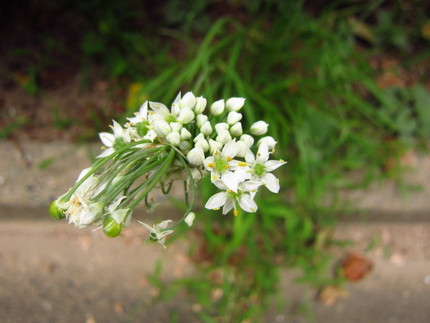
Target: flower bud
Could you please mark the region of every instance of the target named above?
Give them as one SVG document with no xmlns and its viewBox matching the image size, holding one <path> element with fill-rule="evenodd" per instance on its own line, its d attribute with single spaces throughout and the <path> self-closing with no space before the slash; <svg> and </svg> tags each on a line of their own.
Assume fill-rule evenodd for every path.
<svg viewBox="0 0 430 323">
<path fill-rule="evenodd" d="M 230 111 L 227 117 L 227 123 L 230 125 L 232 125 L 238 122 L 242 119 L 242 114 L 234 111 L 231 112 Z"/>
<path fill-rule="evenodd" d="M 254 138 L 251 136 L 247 134 L 245 134 L 240 137 L 240 141 L 244 142 L 247 146 L 248 148 L 252 147 L 252 146 L 254 143 Z"/>
<path fill-rule="evenodd" d="M 204 153 L 201 147 L 195 147 L 188 152 L 187 157 L 188 161 L 192 164 L 198 166 L 199 166 L 203 165 L 204 157 Z"/>
<path fill-rule="evenodd" d="M 164 120 L 157 120 L 153 122 L 154 130 L 158 136 L 164 138 L 171 132 L 171 128 L 169 124 Z"/>
<path fill-rule="evenodd" d="M 185 223 L 190 227 L 192 226 L 196 215 L 194 212 L 190 212 L 186 217 L 184 220 Z"/>
<path fill-rule="evenodd" d="M 195 116 L 194 112 L 189 108 L 187 107 L 183 107 L 185 108 L 182 108 L 177 119 L 179 123 L 186 124 L 193 120 Z"/>
<path fill-rule="evenodd" d="M 63 219 L 65 216 L 64 209 L 59 206 L 57 200 L 53 201 L 52 201 L 49 206 L 49 213 L 53 219 L 58 220 Z"/>
<path fill-rule="evenodd" d="M 202 114 L 205 109 L 207 104 L 207 100 L 206 99 L 202 97 L 198 97 L 196 100 L 196 104 L 194 108 L 194 112 L 197 114 Z"/>
<path fill-rule="evenodd" d="M 222 132 L 216 137 L 216 140 L 224 145 L 232 140 L 232 139 L 231 135 L 229 131 L 226 130 Z"/>
<path fill-rule="evenodd" d="M 171 128 L 172 132 L 173 131 L 179 132 L 183 126 L 181 123 L 175 122 L 170 122 L 169 124 Z"/>
<path fill-rule="evenodd" d="M 221 150 L 223 146 L 223 144 L 212 139 L 209 139 L 209 141 L 210 153 L 212 154 L 216 151 L 221 151 Z"/>
<path fill-rule="evenodd" d="M 192 144 L 188 141 L 181 141 L 179 145 L 179 149 L 184 153 L 188 153 L 191 149 L 192 148 Z"/>
<path fill-rule="evenodd" d="M 175 131 L 171 131 L 166 137 L 167 142 L 174 146 L 178 146 L 180 142 L 181 138 L 179 133 Z"/>
<path fill-rule="evenodd" d="M 240 110 L 243 106 L 245 102 L 245 98 L 233 97 L 231 98 L 229 98 L 226 102 L 226 107 L 228 111 L 234 111 L 236 112 Z"/>
<path fill-rule="evenodd" d="M 205 135 L 206 136 L 207 136 L 211 135 L 213 130 L 210 122 L 208 121 L 206 121 L 200 128 L 201 133 Z"/>
<path fill-rule="evenodd" d="M 210 108 L 210 112 L 214 115 L 217 116 L 223 113 L 223 112 L 225 108 L 225 104 L 223 99 L 222 99 L 213 103 Z"/>
<path fill-rule="evenodd" d="M 117 236 L 121 233 L 123 226 L 121 223 L 117 223 L 109 214 L 107 217 L 106 215 L 103 221 L 103 231 L 107 237 L 112 237 L 112 238 Z"/>
<path fill-rule="evenodd" d="M 191 92 L 187 92 L 182 98 L 180 102 L 180 107 L 181 109 L 186 108 L 190 108 L 190 109 L 194 108 L 194 107 L 196 103 L 196 99 L 193 93 Z"/>
<path fill-rule="evenodd" d="M 181 141 L 182 140 L 186 140 L 192 137 L 191 133 L 185 128 L 182 128 L 180 132 Z"/>
<path fill-rule="evenodd" d="M 243 131 L 242 126 L 240 122 L 236 122 L 230 129 L 230 134 L 233 136 L 237 137 L 242 135 L 243 133 Z"/>
<path fill-rule="evenodd" d="M 268 125 L 266 122 L 262 121 L 257 121 L 251 126 L 250 130 L 251 134 L 258 136 L 266 133 L 268 129 Z"/>
<path fill-rule="evenodd" d="M 206 139 L 202 138 L 200 139 L 199 140 L 195 142 L 194 147 L 197 147 L 202 148 L 203 151 L 206 152 L 209 150 L 209 145 Z"/>
<path fill-rule="evenodd" d="M 269 136 L 265 136 L 258 141 L 257 146 L 259 146 L 263 143 L 267 145 L 269 150 L 273 150 L 275 147 L 277 143 L 277 141 L 275 141 L 273 137 Z"/>
<path fill-rule="evenodd" d="M 229 129 L 229 125 L 226 123 L 219 123 L 215 125 L 215 129 L 217 133 L 217 134 L 221 134 L 220 133 Z"/>
<path fill-rule="evenodd" d="M 202 114 L 198 114 L 196 118 L 196 122 L 197 126 L 198 127 L 200 128 L 207 120 L 208 122 L 208 117 L 206 115 Z"/>
</svg>

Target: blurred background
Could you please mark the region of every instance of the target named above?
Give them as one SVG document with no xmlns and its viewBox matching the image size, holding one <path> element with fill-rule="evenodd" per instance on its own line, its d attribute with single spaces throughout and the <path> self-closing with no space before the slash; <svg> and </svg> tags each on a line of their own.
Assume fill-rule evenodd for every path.
<svg viewBox="0 0 430 323">
<path fill-rule="evenodd" d="M 7 287 L 23 283 L 25 293 L 4 288 L 0 295 L 0 307 L 8 322 L 89 322 L 148 321 L 154 317 L 161 322 L 209 322 L 322 321 L 318 315 L 335 315 L 325 322 L 374 322 L 389 320 L 360 318 L 369 295 L 358 289 L 363 304 L 350 319 L 340 310 L 330 313 L 312 302 L 332 305 L 345 296 L 347 283 L 366 277 L 380 257 L 381 267 L 405 262 L 405 250 L 415 250 L 412 257 L 419 263 L 414 276 L 420 289 L 398 297 L 417 303 L 411 317 L 400 305 L 398 314 L 392 311 L 393 322 L 428 322 L 430 315 L 419 300 L 429 296 L 429 255 L 421 250 L 428 247 L 428 204 L 421 185 L 404 179 L 411 169 L 422 169 L 412 178 L 425 185 L 430 119 L 430 4 L 425 1 L 360 1 L 207 0 L 119 1 L 5 1 L 0 3 L 0 134 L 2 154 L 0 181 L 4 250 L 1 280 Z M 231 219 L 200 208 L 195 229 L 182 232 L 167 254 L 153 246 L 141 245 L 136 228 L 131 228 L 118 243 L 91 232 L 77 233 L 75 228 L 64 228 L 66 223 L 40 222 L 49 216 L 43 210 L 50 201 L 72 184 L 77 174 L 96 155 L 98 132 L 106 131 L 112 119 L 125 121 L 147 99 L 169 105 L 179 91 L 205 96 L 210 101 L 233 96 L 246 97 L 245 122 L 249 125 L 261 118 L 270 124 L 269 133 L 278 140 L 277 156 L 289 162 L 278 174 L 283 192 L 277 196 L 261 196 L 257 216 Z M 400 219 L 404 226 L 357 227 L 343 222 L 364 219 L 382 222 Z M 209 183 L 201 183 L 201 201 L 213 194 Z M 419 202 L 410 202 L 405 210 L 400 198 L 404 195 L 419 197 Z M 136 262 L 114 273 L 107 268 L 132 260 Z M 290 283 L 297 278 L 302 282 L 296 293 L 288 294 Z M 365 253 L 347 253 L 354 240 Z M 43 254 L 37 244 L 49 246 L 58 248 Z M 399 280 L 394 272 L 381 277 L 389 277 L 389 284 Z M 25 305 L 21 311 L 18 303 L 4 301 L 12 296 Z M 171 200 L 179 213 L 183 206 L 181 200 Z M 102 303 L 98 300 L 113 291 L 119 292 Z M 361 304 L 350 291 L 350 304 Z M 111 286 L 98 275 L 104 271 Z M 409 234 L 420 240 L 407 240 L 401 240 Z M 67 303 L 63 316 L 57 309 Z M 154 254 L 160 254 L 162 261 L 157 263 Z M 33 321 L 30 313 L 41 313 Z M 307 297 L 295 299 L 298 293 Z"/>
</svg>

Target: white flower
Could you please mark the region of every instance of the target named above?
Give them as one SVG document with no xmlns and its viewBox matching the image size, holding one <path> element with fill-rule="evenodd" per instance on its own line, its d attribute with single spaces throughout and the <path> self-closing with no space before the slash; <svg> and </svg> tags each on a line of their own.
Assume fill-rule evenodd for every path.
<svg viewBox="0 0 430 323">
<path fill-rule="evenodd" d="M 150 234 L 149 237 L 151 241 L 155 241 L 159 243 L 165 248 L 166 248 L 165 243 L 166 236 L 174 232 L 174 230 L 166 230 L 167 227 L 172 220 L 165 220 L 160 223 L 156 225 L 153 225 L 152 227 L 147 224 L 140 221 L 137 221 L 141 224 L 148 230 Z"/>
<path fill-rule="evenodd" d="M 180 109 L 187 108 L 193 109 L 196 104 L 196 99 L 193 93 L 191 92 L 187 92 L 182 98 L 180 102 Z"/>
<path fill-rule="evenodd" d="M 203 124 L 207 121 L 208 121 L 208 116 L 202 114 L 198 114 L 196 117 L 196 121 L 197 127 L 201 128 Z"/>
<path fill-rule="evenodd" d="M 202 97 L 198 97 L 196 100 L 196 104 L 194 108 L 194 112 L 197 114 L 202 114 L 205 109 L 207 104 L 207 100 L 206 99 Z"/>
<path fill-rule="evenodd" d="M 227 123 L 230 125 L 232 125 L 238 122 L 242 119 L 242 114 L 234 111 L 230 112 L 229 113 L 227 116 Z"/>
<path fill-rule="evenodd" d="M 129 122 L 133 125 L 135 125 L 138 123 L 142 122 L 147 121 L 148 115 L 148 101 L 145 101 L 140 108 L 138 112 L 136 112 L 134 117 L 127 118 Z"/>
<path fill-rule="evenodd" d="M 192 226 L 196 215 L 194 212 L 190 212 L 186 217 L 184 220 L 185 223 L 190 227 Z"/>
<path fill-rule="evenodd" d="M 223 99 L 222 99 L 213 103 L 210 108 L 210 112 L 214 115 L 217 116 L 223 113 L 225 108 L 225 104 Z"/>
<path fill-rule="evenodd" d="M 247 146 L 243 141 L 238 141 L 237 144 L 237 152 L 236 157 L 241 157 L 241 158 L 245 157 L 245 155 L 249 148 Z"/>
<path fill-rule="evenodd" d="M 166 138 L 167 142 L 174 146 L 178 146 L 181 140 L 180 134 L 178 132 L 174 131 L 173 131 L 167 135 Z"/>
<path fill-rule="evenodd" d="M 282 160 L 278 161 L 274 160 L 268 160 L 270 155 L 269 150 L 267 145 L 263 142 L 259 147 L 256 157 L 249 149 L 245 156 L 245 160 L 249 165 L 251 169 L 252 175 L 252 179 L 259 181 L 267 187 L 270 191 L 274 193 L 278 193 L 280 188 L 279 179 L 272 174 L 270 172 L 285 164 L 286 162 Z"/>
<path fill-rule="evenodd" d="M 113 126 L 110 127 L 113 129 L 113 134 L 105 132 L 99 133 L 99 137 L 106 148 L 101 154 L 96 157 L 98 158 L 105 157 L 110 155 L 116 151 L 126 147 L 126 144 L 131 142 L 130 132 L 123 128 L 115 121 L 113 121 Z"/>
<path fill-rule="evenodd" d="M 237 216 L 238 214 L 237 206 L 239 205 L 244 211 L 252 213 L 256 211 L 258 207 L 254 200 L 255 194 L 260 184 L 257 182 L 253 182 L 247 181 L 239 184 L 237 193 L 231 190 L 221 181 L 217 181 L 213 183 L 220 189 L 225 191 L 217 193 L 211 197 L 210 197 L 205 206 L 205 208 L 210 209 L 217 210 L 223 207 L 222 213 L 224 214 L 228 213 L 231 209 L 234 209 L 234 215 Z"/>
<path fill-rule="evenodd" d="M 257 136 L 262 135 L 266 133 L 268 129 L 268 125 L 266 122 L 262 121 L 257 121 L 252 125 L 250 129 L 251 133 L 252 134 Z"/>
<path fill-rule="evenodd" d="M 229 130 L 231 135 L 237 137 L 242 135 L 243 133 L 242 124 L 240 122 L 236 122 Z"/>
<path fill-rule="evenodd" d="M 235 141 L 229 141 L 223 148 L 221 152 L 217 150 L 213 154 L 213 156 L 208 157 L 204 160 L 204 164 L 206 169 L 211 172 L 211 181 L 215 181 L 221 179 L 228 188 L 236 193 L 239 183 L 250 177 L 246 169 L 247 163 L 237 161 L 233 159 L 237 153 L 237 147 Z"/>
<path fill-rule="evenodd" d="M 210 122 L 208 121 L 206 121 L 200 128 L 201 133 L 205 135 L 206 136 L 207 136 L 211 135 L 213 130 Z"/>
<path fill-rule="evenodd" d="M 123 209 L 125 208 L 118 209 L 118 207 L 122 201 L 127 197 L 123 196 L 119 198 L 114 202 L 112 203 L 107 207 L 107 213 L 110 214 L 116 223 L 121 224 L 128 226 L 131 220 L 131 209 Z"/>
<path fill-rule="evenodd" d="M 194 165 L 199 166 L 203 165 L 204 161 L 204 153 L 203 149 L 199 147 L 195 147 L 189 151 L 187 155 L 187 159 L 190 163 Z"/>
<path fill-rule="evenodd" d="M 239 111 L 243 106 L 245 102 L 245 98 L 235 97 L 231 97 L 233 98 L 229 98 L 226 102 L 226 107 L 228 111 Z"/>
</svg>

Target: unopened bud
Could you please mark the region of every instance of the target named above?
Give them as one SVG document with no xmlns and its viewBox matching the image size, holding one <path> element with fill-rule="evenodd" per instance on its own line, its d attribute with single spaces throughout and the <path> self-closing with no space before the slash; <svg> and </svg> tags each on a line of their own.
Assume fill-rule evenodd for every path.
<svg viewBox="0 0 430 323">
<path fill-rule="evenodd" d="M 226 107 L 228 111 L 239 111 L 243 106 L 245 102 L 245 98 L 235 97 L 231 97 L 233 98 L 229 98 L 226 102 Z"/>
<path fill-rule="evenodd" d="M 258 136 L 266 133 L 268 129 L 268 125 L 266 122 L 262 121 L 257 121 L 251 126 L 250 130 L 251 134 Z"/>
<path fill-rule="evenodd" d="M 225 104 L 223 99 L 222 99 L 213 103 L 210 108 L 210 112 L 214 115 L 217 116 L 223 113 L 223 112 L 225 108 Z"/>
</svg>

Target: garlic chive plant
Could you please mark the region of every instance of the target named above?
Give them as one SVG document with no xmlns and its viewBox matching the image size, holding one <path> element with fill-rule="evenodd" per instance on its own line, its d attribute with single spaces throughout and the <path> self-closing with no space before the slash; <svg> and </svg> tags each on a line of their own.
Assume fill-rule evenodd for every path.
<svg viewBox="0 0 430 323">
<path fill-rule="evenodd" d="M 207 100 L 202 97 L 195 97 L 191 91 L 182 96 L 178 95 L 170 108 L 159 102 L 145 102 L 134 116 L 129 118 L 124 126 L 113 120 L 112 132 L 103 132 L 99 134 L 104 149 L 91 167 L 82 171 L 73 187 L 67 192 L 51 203 L 49 210 L 52 217 L 56 219 L 64 218 L 79 227 L 97 226 L 102 228 L 105 234 L 110 237 L 118 236 L 131 221 L 133 210 L 142 201 L 149 207 L 149 195 L 153 189 L 160 189 L 164 194 L 168 194 L 173 182 L 179 180 L 184 182 L 186 203 L 188 207 L 182 220 L 190 227 L 196 215 L 192 211 L 196 186 L 204 176 L 209 175 L 214 186 L 221 190 L 206 201 L 205 208 L 216 210 L 221 209 L 224 215 L 233 209 L 234 215 L 238 215 L 240 209 L 249 212 L 256 212 L 258 207 L 254 199 L 260 187 L 264 186 L 273 193 L 279 193 L 279 181 L 271 172 L 287 162 L 280 160 L 270 160 L 270 156 L 274 151 L 276 143 L 275 139 L 269 136 L 261 137 L 255 145 L 255 138 L 266 134 L 269 125 L 263 121 L 256 122 L 249 128 L 250 134 L 243 133 L 241 110 L 245 103 L 245 99 L 236 97 L 214 101 L 205 115 Z M 173 220 L 165 220 L 158 224 L 150 225 L 139 221 L 148 231 L 150 240 L 159 242 L 163 247 L 167 236 L 173 232 L 176 225 L 170 225 Z"/>
</svg>

